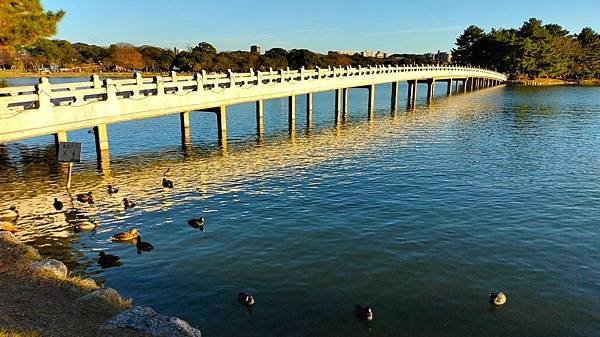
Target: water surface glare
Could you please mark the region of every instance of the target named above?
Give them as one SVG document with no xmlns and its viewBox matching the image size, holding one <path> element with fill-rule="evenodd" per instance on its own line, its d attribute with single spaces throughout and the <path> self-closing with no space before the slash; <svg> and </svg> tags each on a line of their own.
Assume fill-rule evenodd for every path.
<svg viewBox="0 0 600 337">
<path fill-rule="evenodd" d="M 365 90 L 351 90 L 349 118 L 341 125 L 333 125 L 333 93 L 316 94 L 312 128 L 306 126 L 303 97 L 298 98 L 295 135 L 287 134 L 286 100 L 272 100 L 265 103 L 265 136 L 257 140 L 252 103 L 228 108 L 228 149 L 217 146 L 215 116 L 209 112 L 191 114 L 193 150 L 185 156 L 181 152 L 178 115 L 108 126 L 112 162 L 108 170 L 95 169 L 93 137 L 84 130 L 69 132 L 69 139 L 84 143 L 84 162 L 75 167 L 73 193 L 92 191 L 97 195 L 95 205 L 78 204 L 63 188 L 67 168 L 55 163 L 51 136 L 10 144 L 2 149 L 0 210 L 17 203 L 24 215 L 18 220 L 19 237 L 39 248 L 41 252 L 64 260 L 75 274 L 92 276 L 140 304 L 147 304 L 161 312 L 183 318 L 209 336 L 593 336 L 600 331 L 600 261 L 598 221 L 600 217 L 600 88 L 496 88 L 445 98 L 441 93 L 430 107 L 421 100 L 414 111 L 389 112 L 389 86 L 378 86 L 376 119 L 367 121 Z M 138 255 L 134 245 L 109 242 L 111 235 L 135 226 L 156 249 Z M 95 232 L 73 233 L 70 222 L 85 216 L 95 216 L 101 223 Z M 101 269 L 94 260 L 100 250 L 121 256 L 122 267 Z M 375 319 L 370 326 L 352 317 L 355 303 L 373 306 Z M 235 299 L 240 289 L 252 293 L 257 301 L 250 314 Z M 490 308 L 487 294 L 499 289 L 509 294 L 506 306 Z M 204 216 L 207 228 L 202 232 L 187 226 L 187 219 Z M 163 189 L 160 182 L 167 167 L 175 189 Z M 125 211 L 121 205 L 124 196 L 138 203 L 136 208 Z M 51 207 L 54 196 L 65 202 L 65 210 L 58 212 Z M 110 197 L 105 187 L 112 182 L 121 190 Z"/>
</svg>

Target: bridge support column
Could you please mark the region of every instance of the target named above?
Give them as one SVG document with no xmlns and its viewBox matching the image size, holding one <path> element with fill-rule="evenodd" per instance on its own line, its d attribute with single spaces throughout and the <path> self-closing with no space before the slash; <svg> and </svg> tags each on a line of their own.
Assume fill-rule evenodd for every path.
<svg viewBox="0 0 600 337">
<path fill-rule="evenodd" d="M 460 80 L 458 79 L 456 79 L 454 85 L 455 83 L 455 87 L 454 89 L 455 93 L 458 93 L 459 88 L 459 84 Z"/>
<path fill-rule="evenodd" d="M 373 119 L 375 111 L 375 85 L 369 85 L 367 86 L 368 90 L 368 119 Z"/>
<path fill-rule="evenodd" d="M 64 131 L 56 133 L 55 132 L 54 137 L 55 147 L 57 158 L 58 156 L 59 143 L 63 142 L 67 142 L 67 133 Z"/>
<path fill-rule="evenodd" d="M 308 93 L 307 95 L 306 93 L 306 112 L 307 128 L 310 128 L 312 124 L 312 120 L 313 102 L 313 95 L 312 93 Z"/>
<path fill-rule="evenodd" d="M 408 82 L 407 80 L 408 86 L 407 104 L 408 108 L 414 106 L 416 102 L 417 86 L 418 81 L 416 80 L 409 80 Z"/>
<path fill-rule="evenodd" d="M 394 114 L 396 113 L 397 109 L 398 94 L 399 84 L 397 81 L 391 83 L 391 113 Z"/>
<path fill-rule="evenodd" d="M 348 109 L 348 100 L 349 88 L 343 88 L 342 91 L 342 121 L 344 121 L 347 119 Z"/>
<path fill-rule="evenodd" d="M 447 93 L 446 91 L 447 96 L 451 96 L 452 94 L 452 79 L 449 79 L 447 83 Z"/>
<path fill-rule="evenodd" d="M 471 78 L 469 79 L 470 91 L 473 91 L 474 89 L 475 82 L 475 78 Z"/>
<path fill-rule="evenodd" d="M 295 132 L 295 121 L 296 103 L 295 96 L 293 95 L 288 97 L 288 115 L 289 131 L 291 132 Z"/>
<path fill-rule="evenodd" d="M 466 93 L 467 91 L 467 84 L 469 80 L 470 79 L 466 78 L 463 81 L 463 93 Z"/>
<path fill-rule="evenodd" d="M 256 102 L 256 119 L 257 131 L 257 135 L 260 136 L 264 134 L 264 104 L 263 100 L 259 100 L 257 101 Z"/>
<path fill-rule="evenodd" d="M 109 158 L 109 146 L 108 141 L 107 128 L 106 124 L 100 124 L 93 127 L 95 139 L 95 144 L 98 163 L 102 164 L 108 162 Z"/>
<path fill-rule="evenodd" d="M 182 148 L 185 150 L 189 149 L 191 146 L 190 119 L 189 121 L 189 117 L 190 113 L 191 112 L 188 111 L 180 113 L 180 123 L 182 142 Z"/>
<path fill-rule="evenodd" d="M 336 124 L 340 123 L 341 119 L 342 108 L 343 102 L 342 104 L 343 98 L 343 94 L 342 90 L 344 90 L 340 88 L 335 90 L 335 122 Z"/>
<path fill-rule="evenodd" d="M 428 83 L 428 90 L 427 97 L 427 101 L 431 101 L 433 98 L 435 94 L 435 79 L 430 79 L 432 80 L 428 80 L 427 85 Z"/>
<path fill-rule="evenodd" d="M 227 111 L 226 106 L 221 106 L 217 108 L 216 107 L 215 111 L 217 118 L 217 128 L 219 143 L 223 143 L 226 142 L 227 134 L 227 117 L 226 119 Z"/>
</svg>

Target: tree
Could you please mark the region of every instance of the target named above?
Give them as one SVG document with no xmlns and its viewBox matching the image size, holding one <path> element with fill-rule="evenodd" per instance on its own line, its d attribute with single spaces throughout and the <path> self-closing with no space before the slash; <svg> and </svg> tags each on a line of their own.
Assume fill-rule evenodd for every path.
<svg viewBox="0 0 600 337">
<path fill-rule="evenodd" d="M 457 48 L 452 51 L 453 57 L 456 63 L 465 64 L 479 64 L 480 58 L 477 54 L 477 45 L 480 41 L 485 35 L 484 30 L 474 25 L 471 25 L 458 37 L 456 42 Z"/>
<path fill-rule="evenodd" d="M 0 3 L 0 49 L 15 50 L 29 46 L 36 42 L 38 39 L 55 35 L 57 23 L 61 20 L 64 15 L 63 11 L 54 12 L 48 11 L 44 11 L 39 0 L 15 0 L 11 1 L 3 0 Z"/>
<path fill-rule="evenodd" d="M 142 55 L 140 53 L 134 46 L 125 44 L 120 44 L 116 45 L 112 45 L 109 47 L 110 53 L 110 62 L 114 65 L 123 67 L 129 69 L 142 69 L 144 66 Z"/>
</svg>

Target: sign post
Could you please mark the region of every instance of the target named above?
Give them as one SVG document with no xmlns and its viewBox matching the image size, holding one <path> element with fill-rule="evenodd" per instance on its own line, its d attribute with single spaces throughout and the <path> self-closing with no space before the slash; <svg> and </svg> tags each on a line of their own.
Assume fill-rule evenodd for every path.
<svg viewBox="0 0 600 337">
<path fill-rule="evenodd" d="M 82 144 L 78 142 L 59 142 L 58 159 L 59 162 L 69 162 L 67 181 L 66 187 L 70 190 L 72 178 L 72 174 L 73 162 L 81 162 L 81 154 Z"/>
</svg>

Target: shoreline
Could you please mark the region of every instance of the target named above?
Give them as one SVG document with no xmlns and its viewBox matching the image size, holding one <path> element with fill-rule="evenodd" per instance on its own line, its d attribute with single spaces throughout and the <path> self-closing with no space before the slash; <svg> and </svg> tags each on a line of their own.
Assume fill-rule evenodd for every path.
<svg viewBox="0 0 600 337">
<path fill-rule="evenodd" d="M 65 265 L 61 261 L 43 258 L 36 249 L 23 243 L 10 232 L 0 231 L 0 286 L 3 290 L 0 295 L 0 337 L 36 337 L 45 336 L 68 337 L 88 336 L 93 337 L 136 337 L 159 336 L 200 337 L 202 333 L 183 320 L 158 314 L 147 306 L 134 306 L 132 300 L 122 298 L 115 289 L 99 287 L 93 279 L 69 276 Z"/>
</svg>

